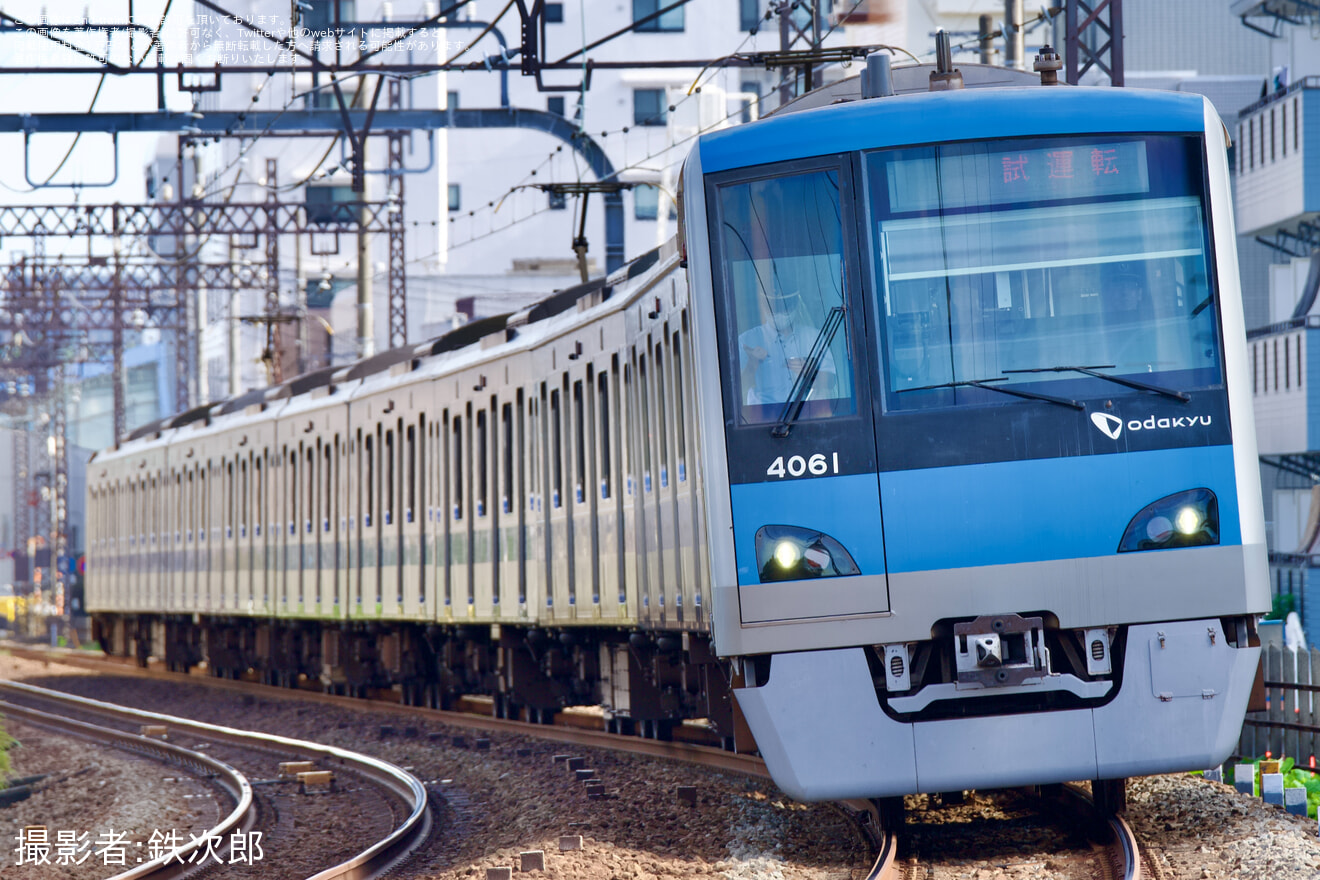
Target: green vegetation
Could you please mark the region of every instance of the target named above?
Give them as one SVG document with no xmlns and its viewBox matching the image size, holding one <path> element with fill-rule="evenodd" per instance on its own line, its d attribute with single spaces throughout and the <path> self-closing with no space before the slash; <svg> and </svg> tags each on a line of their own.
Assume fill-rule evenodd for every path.
<svg viewBox="0 0 1320 880">
<path fill-rule="evenodd" d="M 8 781 L 10 774 L 10 764 L 8 751 L 17 744 L 17 741 L 10 736 L 2 726 L 0 726 L 0 789 L 7 787 Z"/>
<path fill-rule="evenodd" d="M 1294 759 L 1289 757 L 1281 760 L 1280 771 L 1284 775 L 1284 788 L 1305 788 L 1307 792 L 1307 802 L 1308 816 L 1314 819 L 1320 806 L 1320 774 L 1296 767 Z M 1251 761 L 1253 768 L 1253 791 L 1256 796 L 1260 796 L 1259 769 L 1262 758 L 1256 758 Z M 1226 784 L 1233 785 L 1235 781 L 1234 777 L 1235 765 L 1229 764 L 1224 766 L 1224 780 Z"/>
<path fill-rule="evenodd" d="M 1295 597 L 1290 594 L 1278 594 L 1273 596 L 1271 611 L 1265 615 L 1264 620 L 1286 620 L 1288 614 L 1295 610 Z"/>
</svg>

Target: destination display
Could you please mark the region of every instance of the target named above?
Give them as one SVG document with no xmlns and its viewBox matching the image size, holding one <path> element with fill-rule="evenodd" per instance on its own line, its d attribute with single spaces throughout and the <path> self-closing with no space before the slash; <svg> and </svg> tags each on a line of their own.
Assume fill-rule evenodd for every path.
<svg viewBox="0 0 1320 880">
<path fill-rule="evenodd" d="M 1036 148 L 1003 149 L 1002 141 L 992 151 L 981 145 L 962 145 L 906 151 L 910 155 L 887 162 L 889 206 L 892 213 L 903 213 L 955 209 L 979 205 L 1022 203 L 1148 193 L 1150 184 L 1145 141 L 1124 142 L 1068 143 Z"/>
</svg>

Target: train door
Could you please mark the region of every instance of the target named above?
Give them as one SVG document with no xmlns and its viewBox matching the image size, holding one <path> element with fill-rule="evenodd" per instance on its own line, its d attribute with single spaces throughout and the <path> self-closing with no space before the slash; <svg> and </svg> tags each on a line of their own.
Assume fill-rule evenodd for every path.
<svg viewBox="0 0 1320 880">
<path fill-rule="evenodd" d="M 548 475 L 550 483 L 547 510 L 547 538 L 550 560 L 547 589 L 547 616 L 554 620 L 571 618 L 571 609 L 569 604 L 570 560 L 569 554 L 570 540 L 568 533 L 570 526 L 567 507 L 566 488 L 566 463 L 565 434 L 567 429 L 564 399 L 569 391 L 567 374 L 556 374 L 549 389 L 547 416 L 548 442 L 546 450 Z"/>
<path fill-rule="evenodd" d="M 621 607 L 625 602 L 620 589 L 623 582 L 621 569 L 622 559 L 621 491 L 618 472 L 619 463 L 618 355 L 611 356 L 603 355 L 597 360 L 594 381 L 590 390 L 594 401 L 594 438 L 593 451 L 596 479 L 589 489 L 595 496 L 597 507 L 596 525 L 598 546 L 597 595 L 600 617 L 616 620 L 623 616 Z"/>
<path fill-rule="evenodd" d="M 622 503 L 623 555 L 621 594 L 623 605 L 623 616 L 636 620 L 641 619 L 644 572 L 644 556 L 639 545 L 641 530 L 639 524 L 642 514 L 640 464 L 640 418 L 636 385 L 636 366 L 635 349 L 628 348 L 621 366 L 622 376 L 622 391 L 620 395 L 621 448 L 623 471 Z"/>
<path fill-rule="evenodd" d="M 317 584 L 317 616 L 332 617 L 339 607 L 338 560 L 335 550 L 335 536 L 338 532 L 339 526 L 335 516 L 337 493 L 334 476 L 340 460 L 334 445 L 338 435 L 327 435 L 318 442 L 317 454 L 321 460 L 321 477 L 317 481 L 317 490 L 321 495 L 321 509 L 315 527 L 319 541 L 317 552 L 317 568 L 322 571 Z"/>
<path fill-rule="evenodd" d="M 473 411 L 472 482 L 473 507 L 472 512 L 472 584 L 475 616 L 479 619 L 488 619 L 493 615 L 494 597 L 498 579 L 495 551 L 495 533 L 497 518 L 492 502 L 494 457 L 492 453 L 495 437 L 492 413 L 496 413 L 495 397 L 485 399 L 477 397 Z M 477 386 L 484 385 L 484 376 Z"/>
<path fill-rule="evenodd" d="M 439 592 L 437 596 L 438 616 L 452 621 L 454 617 L 454 577 L 451 536 L 455 523 L 455 511 L 456 497 L 453 482 L 455 477 L 454 456 L 454 434 L 453 421 L 449 409 L 444 409 L 437 429 L 440 490 L 436 498 L 437 586 Z"/>
<path fill-rule="evenodd" d="M 208 562 L 207 611 L 214 612 L 221 610 L 222 605 L 224 578 L 225 468 L 223 456 L 208 457 L 208 532 L 207 555 Z"/>
<path fill-rule="evenodd" d="M 399 490 L 400 476 L 400 447 L 398 426 L 401 422 L 383 422 L 379 430 L 380 447 L 379 496 L 380 513 L 379 520 L 379 576 L 376 615 L 396 616 L 400 587 L 400 560 L 399 549 L 401 535 Z"/>
<path fill-rule="evenodd" d="M 402 494 L 401 498 L 402 512 L 400 525 L 402 534 L 402 586 L 400 598 L 401 612 L 404 616 L 416 619 L 421 615 L 421 585 L 423 576 L 422 545 L 425 527 L 419 504 L 425 493 L 419 482 L 419 469 L 424 459 L 424 438 L 425 419 L 414 412 L 410 416 L 413 422 L 402 424 Z"/>
<path fill-rule="evenodd" d="M 522 434 L 520 422 L 523 394 L 521 389 L 507 392 L 513 397 L 499 402 L 495 460 L 497 473 L 495 499 L 497 521 L 495 554 L 497 561 L 497 588 L 493 598 L 495 617 L 514 617 L 517 613 L 522 584 L 521 558 L 522 554 L 521 526 L 524 516 L 524 506 L 521 499 L 522 461 L 519 449 Z"/>
<path fill-rule="evenodd" d="M 591 363 L 581 367 L 574 367 L 571 372 L 571 447 L 568 451 L 571 457 L 572 489 L 569 500 L 572 520 L 572 578 L 570 600 L 576 618 L 600 617 L 599 537 L 597 517 L 599 512 L 597 478 L 599 464 L 596 452 L 595 396 L 594 392 L 595 370 Z"/>
<path fill-rule="evenodd" d="M 641 513 L 638 524 L 643 573 L 641 618 L 654 627 L 663 622 L 663 599 L 665 571 L 663 565 L 659 501 L 661 480 L 656 424 L 655 365 L 651 357 L 651 339 L 649 335 L 640 339 L 641 349 L 637 356 L 638 431 Z"/>
<path fill-rule="evenodd" d="M 263 612 L 268 615 L 275 614 L 279 587 L 281 560 L 279 552 L 280 530 L 280 506 L 282 502 L 280 487 L 282 469 L 279 447 L 272 441 L 265 451 L 265 500 L 263 542 L 265 554 L 265 579 L 263 585 L 262 602 Z"/>
<path fill-rule="evenodd" d="M 450 509 L 448 519 L 448 560 L 449 580 L 448 599 L 452 614 L 458 619 L 467 619 L 471 614 L 469 601 L 471 585 L 470 574 L 470 475 L 468 463 L 471 443 L 468 428 L 471 407 L 464 408 L 457 400 L 450 420 L 449 439 L 449 461 Z"/>
<path fill-rule="evenodd" d="M 267 475 L 266 459 L 268 454 L 264 443 L 253 453 L 253 509 L 251 519 L 252 543 L 252 579 L 250 600 L 249 604 L 251 612 L 258 614 L 266 614 L 267 554 L 266 550 L 267 530 L 265 525 L 268 520 L 266 483 Z"/>
<path fill-rule="evenodd" d="M 527 417 L 527 440 L 525 446 L 525 465 L 528 478 L 526 500 L 526 529 L 524 541 L 524 572 L 523 593 L 520 610 L 523 617 L 539 618 L 550 597 L 547 587 L 548 579 L 548 549 L 546 541 L 546 528 L 548 480 L 544 450 L 546 446 L 547 434 L 545 422 L 545 383 L 535 383 L 529 390 L 526 401 Z"/>
<path fill-rule="evenodd" d="M 678 563 L 679 555 L 677 528 L 677 484 L 674 456 L 675 449 L 672 368 L 667 345 L 670 325 L 667 319 L 658 330 L 653 349 L 655 432 L 658 458 L 657 519 L 657 537 L 661 576 L 659 596 L 661 626 L 674 627 L 681 618 L 680 605 L 683 586 L 683 573 Z"/>
<path fill-rule="evenodd" d="M 710 175 L 707 202 L 711 215 L 716 340 L 720 349 L 726 458 L 739 598 L 737 609 L 742 624 L 882 613 L 890 609 L 876 466 L 876 433 L 867 378 L 865 304 L 853 201 L 839 194 L 853 192 L 851 167 L 843 156 L 794 161 L 771 174 L 761 167 Z M 796 582 L 810 578 L 813 589 L 805 590 Z"/>
<path fill-rule="evenodd" d="M 420 503 L 425 508 L 423 576 L 420 580 L 419 602 L 428 621 L 438 620 L 443 589 L 444 561 L 438 537 L 443 521 L 440 514 L 443 510 L 442 477 L 444 472 L 440 441 L 440 429 L 443 421 L 432 418 L 426 421 L 424 434 L 426 453 L 421 469 L 426 490 L 425 498 Z"/>
<path fill-rule="evenodd" d="M 350 596 L 347 613 L 350 617 L 363 615 L 363 578 L 365 494 L 365 466 L 364 436 L 361 428 L 357 428 L 350 441 L 349 450 L 350 469 L 348 484 L 349 515 L 348 528 Z"/>
<path fill-rule="evenodd" d="M 675 567 L 679 574 L 676 599 L 677 620 L 688 629 L 697 618 L 697 598 L 700 594 L 700 572 L 697 548 L 697 528 L 694 483 L 689 467 L 693 403 L 688 381 L 687 312 L 685 308 L 676 315 L 671 327 L 668 341 L 674 468 L 673 477 L 675 512 Z"/>
<path fill-rule="evenodd" d="M 306 439 L 302 445 L 302 528 L 298 529 L 302 543 L 302 564 L 298 572 L 303 580 L 298 592 L 298 613 L 316 613 L 321 605 L 321 451 L 321 437 Z"/>
<path fill-rule="evenodd" d="M 332 541 L 330 513 L 332 490 L 330 480 L 332 473 L 329 442 L 323 433 L 317 437 L 314 447 L 309 443 L 309 449 L 315 458 L 315 468 L 309 471 L 309 477 L 313 478 L 315 485 L 311 494 L 314 501 L 311 512 L 310 568 L 315 572 L 309 590 L 310 613 L 316 616 L 328 615 L 333 605 L 333 571 L 330 560 Z"/>
<path fill-rule="evenodd" d="M 696 629 L 704 629 L 709 612 L 710 586 L 707 576 L 709 563 L 705 519 L 701 463 L 696 450 L 700 449 L 699 423 L 696 417 L 698 402 L 696 391 L 694 364 L 694 347 L 689 322 L 689 310 L 685 307 L 680 320 L 680 337 L 675 344 L 675 359 L 682 371 L 675 384 L 681 393 L 680 409 L 683 414 L 679 469 L 680 479 L 686 483 L 689 501 L 680 517 L 687 516 L 686 526 L 680 521 L 680 528 L 688 528 L 690 536 L 692 611 L 688 619 L 696 624 Z"/>
<path fill-rule="evenodd" d="M 246 613 L 251 611 L 252 563 L 250 523 L 251 513 L 251 453 L 240 457 L 238 469 L 238 485 L 236 491 L 238 499 L 238 517 L 236 584 L 236 595 L 235 608 Z"/>
</svg>

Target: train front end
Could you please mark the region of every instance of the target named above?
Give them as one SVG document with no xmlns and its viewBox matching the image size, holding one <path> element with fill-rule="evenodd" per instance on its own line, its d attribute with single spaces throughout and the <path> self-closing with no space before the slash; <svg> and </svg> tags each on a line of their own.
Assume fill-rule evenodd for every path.
<svg viewBox="0 0 1320 880">
<path fill-rule="evenodd" d="M 1207 101 L 1187 94 L 1040 87 L 918 94 L 862 100 L 793 113 L 702 137 L 684 172 L 684 224 L 701 375 L 709 378 L 700 401 L 717 650 L 741 673 L 737 701 L 779 786 L 803 800 L 872 797 L 1128 776 L 1213 766 L 1236 744 L 1258 660 L 1253 617 L 1269 608 L 1266 548 L 1223 126 Z"/>
</svg>

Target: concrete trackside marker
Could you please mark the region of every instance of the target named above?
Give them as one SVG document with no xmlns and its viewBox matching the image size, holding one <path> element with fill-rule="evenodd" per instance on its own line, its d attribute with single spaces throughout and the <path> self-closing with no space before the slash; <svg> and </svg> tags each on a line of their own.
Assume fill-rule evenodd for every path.
<svg viewBox="0 0 1320 880">
<path fill-rule="evenodd" d="M 695 806 L 697 802 L 697 791 L 695 786 L 679 785 L 676 790 L 677 796 L 680 803 L 686 804 L 690 806 Z"/>
<path fill-rule="evenodd" d="M 593 778 L 595 774 L 595 771 L 591 769 L 579 769 L 574 771 L 577 780 L 584 782 Z"/>
<path fill-rule="evenodd" d="M 579 851 L 583 849 L 583 837 L 580 835 L 561 835 L 559 838 L 559 848 L 561 852 L 575 851 Z"/>
<path fill-rule="evenodd" d="M 529 851 L 520 853 L 520 871 L 524 872 L 539 871 L 545 871 L 545 862 L 544 851 Z"/>
<path fill-rule="evenodd" d="M 285 780 L 292 780 L 297 779 L 299 773 L 314 771 L 314 764 L 310 761 L 296 761 L 294 762 L 281 762 L 278 766 L 279 778 Z"/>
<path fill-rule="evenodd" d="M 583 757 L 569 757 L 567 760 L 567 767 L 570 772 L 583 769 L 586 767 L 586 759 Z"/>
<path fill-rule="evenodd" d="M 1284 805 L 1284 785 L 1283 774 L 1276 772 L 1261 774 L 1261 781 L 1262 797 L 1266 803 L 1280 806 Z"/>
<path fill-rule="evenodd" d="M 164 739 L 167 738 L 167 725 L 149 724 L 140 726 L 140 735 L 144 737 Z"/>
<path fill-rule="evenodd" d="M 490 867 L 486 869 L 486 880 L 512 880 L 512 867 L 506 866 L 500 867 Z"/>
<path fill-rule="evenodd" d="M 1220 783 L 1224 782 L 1222 765 L 1204 771 L 1204 778 L 1211 781 Z"/>
<path fill-rule="evenodd" d="M 1241 793 L 1253 796 L 1255 792 L 1254 784 L 1255 772 L 1255 768 L 1253 764 L 1247 763 L 1240 763 L 1235 766 L 1234 770 L 1235 788 Z"/>
<path fill-rule="evenodd" d="M 1305 817 L 1307 814 L 1307 790 L 1302 787 L 1289 787 L 1284 790 L 1284 805 L 1285 809 L 1289 814 L 1298 815 Z"/>
<path fill-rule="evenodd" d="M 297 778 L 301 786 L 302 793 L 324 792 L 333 791 L 334 787 L 333 780 L 333 775 L 331 771 L 312 771 L 298 773 Z"/>
</svg>

